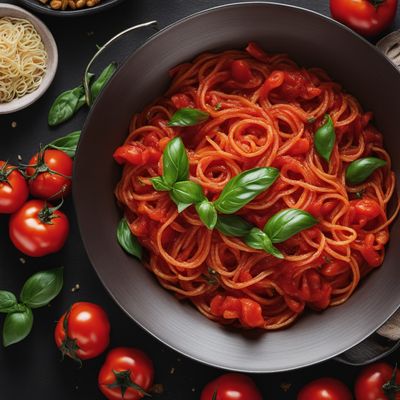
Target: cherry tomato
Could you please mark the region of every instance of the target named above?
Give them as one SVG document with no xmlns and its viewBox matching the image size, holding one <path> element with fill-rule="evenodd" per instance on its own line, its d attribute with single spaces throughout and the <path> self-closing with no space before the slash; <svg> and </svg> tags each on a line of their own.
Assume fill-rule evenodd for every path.
<svg viewBox="0 0 400 400">
<path fill-rule="evenodd" d="M 65 214 L 42 200 L 30 200 L 23 205 L 16 213 L 12 214 L 9 223 L 9 235 L 16 248 L 26 255 L 33 257 L 39 257 L 59 251 L 64 245 L 68 235 L 69 229 L 69 222 Z"/>
<path fill-rule="evenodd" d="M 131 144 L 127 144 L 117 148 L 114 153 L 113 156 L 115 160 L 118 164 L 123 164 L 128 163 L 134 165 L 144 165 L 148 163 L 157 163 L 161 157 L 161 152 L 156 149 L 151 147 L 147 147 L 140 143 L 133 143 Z"/>
<path fill-rule="evenodd" d="M 0 161 L 0 214 L 10 214 L 15 212 L 24 204 L 28 197 L 29 193 L 28 186 L 22 174 L 15 167 L 10 165 L 5 161 Z"/>
<path fill-rule="evenodd" d="M 235 81 L 245 83 L 251 80 L 253 76 L 249 65 L 247 61 L 245 60 L 236 60 L 232 62 L 231 68 L 231 72 L 232 76 Z"/>
<path fill-rule="evenodd" d="M 330 0 L 330 8 L 333 18 L 343 23 L 364 36 L 372 36 L 376 35 L 385 29 L 393 22 L 397 8 L 397 0 Z"/>
<path fill-rule="evenodd" d="M 98 378 L 98 383 L 100 389 L 107 399 L 112 400 L 135 400 L 143 398 L 152 385 L 153 381 L 154 371 L 153 363 L 145 353 L 137 349 L 121 347 L 113 349 L 109 352 L 103 365 L 100 370 Z"/>
<path fill-rule="evenodd" d="M 32 196 L 48 200 L 59 199 L 67 196 L 71 192 L 73 163 L 71 158 L 64 152 L 59 150 L 49 149 L 34 155 L 30 161 L 26 171 L 29 178 L 29 186 Z"/>
<path fill-rule="evenodd" d="M 99 305 L 87 302 L 78 302 L 73 304 L 69 310 L 63 315 L 56 325 L 55 334 L 55 340 L 58 347 L 63 354 L 68 356 L 77 361 L 89 359 L 96 357 L 106 350 L 109 344 L 110 326 L 107 314 Z"/>
<path fill-rule="evenodd" d="M 308 384 L 301 389 L 297 397 L 297 400 L 352 400 L 352 395 L 349 389 L 343 383 L 336 379 L 330 378 L 322 378 L 313 381 Z"/>
<path fill-rule="evenodd" d="M 393 399 L 400 400 L 400 393 L 395 394 L 395 386 L 400 384 L 400 374 L 396 371 L 392 382 L 394 368 L 390 365 L 383 362 L 378 362 L 365 367 L 357 377 L 354 390 L 356 400 L 382 400 Z M 389 385 L 393 386 L 393 390 L 390 390 Z M 394 397 L 390 397 L 391 394 Z"/>
<path fill-rule="evenodd" d="M 262 395 L 252 379 L 245 375 L 237 373 L 229 373 L 221 376 L 207 384 L 202 391 L 200 400 L 214 400 L 213 397 L 216 392 L 216 400 L 262 400 Z"/>
</svg>

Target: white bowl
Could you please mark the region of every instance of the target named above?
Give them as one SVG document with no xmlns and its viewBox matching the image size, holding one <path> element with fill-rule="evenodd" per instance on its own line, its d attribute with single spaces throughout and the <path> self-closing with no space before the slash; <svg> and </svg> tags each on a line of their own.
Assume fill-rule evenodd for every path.
<svg viewBox="0 0 400 400">
<path fill-rule="evenodd" d="M 41 84 L 36 90 L 20 98 L 17 98 L 7 103 L 0 103 L 0 114 L 9 114 L 25 108 L 40 98 L 45 92 L 53 81 L 57 69 L 58 61 L 58 50 L 53 36 L 47 27 L 35 16 L 22 8 L 9 4 L 0 4 L 0 17 L 8 17 L 23 18 L 31 22 L 41 37 L 45 47 L 48 57 L 47 64 L 47 68 Z"/>
</svg>

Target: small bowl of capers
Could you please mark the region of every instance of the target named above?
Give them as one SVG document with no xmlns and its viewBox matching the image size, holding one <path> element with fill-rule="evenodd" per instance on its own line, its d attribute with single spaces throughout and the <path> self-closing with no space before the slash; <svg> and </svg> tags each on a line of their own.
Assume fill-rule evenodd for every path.
<svg viewBox="0 0 400 400">
<path fill-rule="evenodd" d="M 28 7 L 35 11 L 56 16 L 78 16 L 85 15 L 90 13 L 102 11 L 118 4 L 124 0 L 19 0 Z"/>
</svg>

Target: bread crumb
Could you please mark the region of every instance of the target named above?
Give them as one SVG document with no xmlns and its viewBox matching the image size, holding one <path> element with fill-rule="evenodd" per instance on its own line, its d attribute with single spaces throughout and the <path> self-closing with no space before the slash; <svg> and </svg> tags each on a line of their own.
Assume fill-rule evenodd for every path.
<svg viewBox="0 0 400 400">
<path fill-rule="evenodd" d="M 196 389 L 194 388 L 190 389 L 193 391 L 191 392 L 195 392 Z"/>
<path fill-rule="evenodd" d="M 173 373 L 174 375 L 175 369 L 173 366 L 170 371 L 171 376 Z"/>
<path fill-rule="evenodd" d="M 22 264 L 25 264 L 26 263 L 26 259 L 22 257 L 20 257 L 19 260 Z"/>
<path fill-rule="evenodd" d="M 16 121 L 12 121 L 11 123 L 11 127 L 14 128 L 18 127 L 17 126 L 17 122 Z"/>
<path fill-rule="evenodd" d="M 164 386 L 162 384 L 158 383 L 159 384 L 154 384 L 150 390 L 151 393 L 158 394 L 163 394 L 164 392 Z"/>
<path fill-rule="evenodd" d="M 292 385 L 291 383 L 282 383 L 281 382 L 280 387 L 284 392 L 288 392 L 288 391 Z"/>
<path fill-rule="evenodd" d="M 17 159 L 20 161 L 22 161 L 22 156 L 21 155 L 17 155 Z"/>
</svg>

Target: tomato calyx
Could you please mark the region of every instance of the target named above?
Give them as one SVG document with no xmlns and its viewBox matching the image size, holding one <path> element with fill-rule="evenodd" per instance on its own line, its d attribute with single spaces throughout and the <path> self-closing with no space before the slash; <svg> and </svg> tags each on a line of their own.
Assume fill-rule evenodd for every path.
<svg viewBox="0 0 400 400">
<path fill-rule="evenodd" d="M 52 220 L 59 217 L 59 216 L 55 214 L 55 210 L 56 212 L 62 205 L 64 201 L 63 202 L 63 198 L 60 203 L 60 204 L 55 207 L 48 207 L 47 203 L 45 203 L 44 207 L 39 211 L 38 216 L 39 220 L 44 224 L 49 225 L 53 224 Z"/>
<path fill-rule="evenodd" d="M 397 363 L 396 363 L 390 380 L 382 385 L 382 389 L 385 394 L 386 397 L 390 400 L 396 400 L 396 393 L 400 392 L 400 384 L 399 386 L 396 382 L 397 367 Z"/>
<path fill-rule="evenodd" d="M 131 388 L 137 391 L 142 395 L 151 397 L 151 395 L 144 390 L 141 386 L 132 381 L 131 376 L 131 370 L 115 371 L 113 368 L 112 371 L 115 377 L 115 382 L 107 385 L 110 389 L 119 388 L 121 392 L 122 399 L 124 399 L 125 394 L 128 388 Z"/>
<path fill-rule="evenodd" d="M 15 170 L 19 168 L 15 167 L 9 167 L 8 161 L 6 161 L 0 169 L 0 183 L 5 183 L 11 186 L 8 179 L 9 175 Z"/>
<path fill-rule="evenodd" d="M 62 342 L 59 348 L 62 354 L 62 359 L 64 359 L 65 355 L 69 356 L 72 359 L 78 363 L 81 368 L 82 366 L 82 361 L 77 354 L 77 351 L 81 349 L 78 344 L 76 339 L 69 337 L 68 332 L 68 323 L 71 310 L 70 308 L 65 315 L 63 322 L 63 328 L 65 335 L 65 337 Z"/>
<path fill-rule="evenodd" d="M 375 8 L 379 8 L 377 7 L 384 3 L 385 0 L 368 0 Z"/>
</svg>

